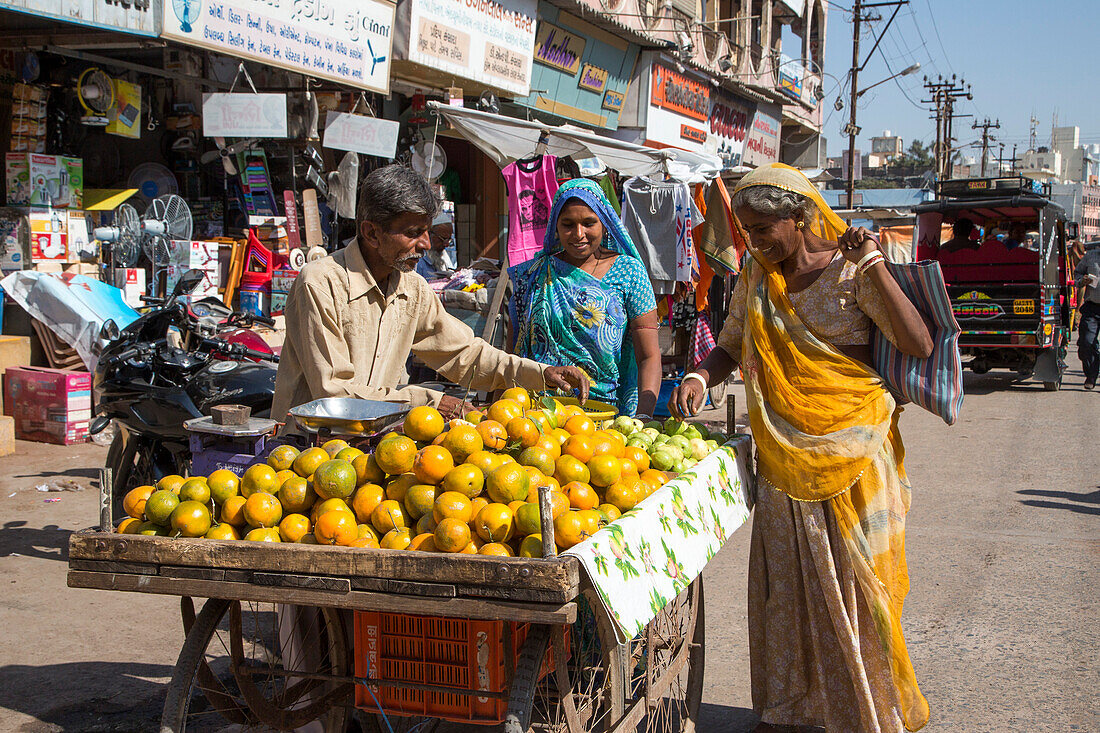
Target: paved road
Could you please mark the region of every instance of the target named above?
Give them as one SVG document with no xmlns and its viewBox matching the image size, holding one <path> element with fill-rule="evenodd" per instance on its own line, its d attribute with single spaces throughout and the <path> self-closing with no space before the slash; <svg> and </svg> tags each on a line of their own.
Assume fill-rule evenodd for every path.
<svg viewBox="0 0 1100 733">
<path fill-rule="evenodd" d="M 928 733 L 964 731 L 1100 731 L 1096 689 L 1100 689 L 1098 587 L 1100 583 L 1100 445 L 1100 394 L 1082 391 L 1080 370 L 1070 372 L 1064 391 L 1052 394 L 995 377 L 967 378 L 968 395 L 961 420 L 952 428 L 913 408 L 902 419 L 914 496 L 907 538 L 912 587 L 904 619 L 911 654 L 933 714 Z M 0 731 L 134 731 L 155 728 L 166 679 L 183 639 L 173 598 L 66 589 L 64 548 L 70 531 L 94 523 L 97 509 L 91 481 L 106 452 L 95 444 L 66 449 L 21 442 L 19 455 L 0 459 L 0 574 L 6 591 L 0 597 Z M 755 724 L 748 692 L 745 601 L 748 526 L 735 536 L 707 570 L 707 681 L 700 730 L 710 733 L 742 733 Z M 67 477 L 90 488 L 82 492 L 43 493 L 34 486 Z"/>
</svg>

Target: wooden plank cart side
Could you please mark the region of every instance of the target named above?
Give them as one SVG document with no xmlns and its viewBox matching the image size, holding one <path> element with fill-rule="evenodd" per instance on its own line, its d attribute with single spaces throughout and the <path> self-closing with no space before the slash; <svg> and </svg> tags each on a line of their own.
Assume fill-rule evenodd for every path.
<svg viewBox="0 0 1100 733">
<path fill-rule="evenodd" d="M 321 546 L 179 539 L 87 531 L 74 533 L 70 541 L 69 586 L 180 595 L 187 637 L 168 688 L 162 731 L 193 729 L 205 716 L 285 730 L 319 719 L 327 730 L 341 731 L 351 713 L 352 683 L 367 684 L 373 692 L 387 686 L 471 695 L 444 684 L 400 682 L 354 676 L 349 633 L 341 609 L 515 622 L 532 626 L 516 656 L 508 660 L 505 692 L 476 694 L 508 701 L 505 731 L 631 731 L 648 715 L 655 723 L 650 730 L 678 731 L 690 728 L 702 696 L 702 579 L 666 607 L 640 637 L 622 645 L 575 558 L 568 556 L 535 559 L 448 555 Z M 425 723 L 424 718 L 388 716 L 394 731 Z M 545 674 L 544 658 L 570 660 Z M 300 649 L 288 655 L 288 637 L 298 634 Z M 190 600 L 209 598 L 198 614 Z M 372 715 L 365 725 L 389 730 Z"/>
</svg>

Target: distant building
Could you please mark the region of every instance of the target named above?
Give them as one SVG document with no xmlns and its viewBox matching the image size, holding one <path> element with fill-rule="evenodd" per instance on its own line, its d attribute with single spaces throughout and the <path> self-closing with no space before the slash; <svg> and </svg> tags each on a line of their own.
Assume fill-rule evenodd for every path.
<svg viewBox="0 0 1100 733">
<path fill-rule="evenodd" d="M 893 136 L 889 130 L 885 130 L 882 136 L 871 138 L 871 154 L 876 154 L 884 156 L 888 158 L 897 157 L 903 154 L 903 144 L 901 136 Z"/>
<path fill-rule="evenodd" d="M 1079 238 L 1083 241 L 1087 241 L 1100 238 L 1100 186 L 1075 182 L 1073 183 L 1056 183 L 1051 186 L 1052 200 L 1065 210 L 1068 220 L 1079 222 Z"/>
<path fill-rule="evenodd" d="M 1100 145 L 1080 145 L 1080 129 L 1075 126 L 1052 128 L 1051 147 L 1044 146 L 1025 152 L 1017 169 L 1021 174 L 1040 181 L 1054 183 L 1079 183 L 1094 184 L 1100 181 Z"/>
</svg>

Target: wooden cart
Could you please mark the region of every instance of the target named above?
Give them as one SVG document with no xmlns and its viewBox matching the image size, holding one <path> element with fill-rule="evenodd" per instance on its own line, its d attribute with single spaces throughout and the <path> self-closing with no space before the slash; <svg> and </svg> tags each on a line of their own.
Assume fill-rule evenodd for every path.
<svg viewBox="0 0 1100 733">
<path fill-rule="evenodd" d="M 169 685 L 160 730 L 167 732 L 223 729 L 227 721 L 247 730 L 291 730 L 318 720 L 326 731 L 343 731 L 355 709 L 353 692 L 360 688 L 360 722 L 367 731 L 431 731 L 439 721 L 428 716 L 380 716 L 375 702 L 398 687 L 403 695 L 442 700 L 488 700 L 501 706 L 504 733 L 549 732 L 693 731 L 702 695 L 704 620 L 701 576 L 660 612 L 637 638 L 622 644 L 577 559 L 569 556 L 537 559 L 447 555 L 320 546 L 163 538 L 89 531 L 75 533 L 70 541 L 68 585 L 74 587 L 180 595 L 186 638 Z M 341 609 L 503 622 L 503 685 L 498 692 L 429 680 L 403 682 L 356 670 L 348 616 Z M 443 724 L 445 730 L 479 730 L 468 722 Z M 208 599 L 197 614 L 191 598 Z"/>
</svg>

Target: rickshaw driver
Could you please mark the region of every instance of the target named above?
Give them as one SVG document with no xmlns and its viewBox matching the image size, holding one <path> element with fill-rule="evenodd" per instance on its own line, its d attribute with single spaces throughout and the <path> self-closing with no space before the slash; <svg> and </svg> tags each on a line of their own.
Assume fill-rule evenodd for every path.
<svg viewBox="0 0 1100 733">
<path fill-rule="evenodd" d="M 418 386 L 397 386 L 408 378 L 404 368 L 410 352 L 451 381 L 480 390 L 495 390 L 517 385 L 533 390 L 578 388 L 582 402 L 587 400 L 589 381 L 576 366 L 548 366 L 500 351 L 474 335 L 469 327 L 445 311 L 437 295 L 414 269 L 430 246 L 429 230 L 441 204 L 426 180 L 414 171 L 396 164 L 374 170 L 361 182 L 356 240 L 330 256 L 306 264 L 292 286 L 285 309 L 287 338 L 280 358 L 271 417 L 285 421 L 288 409 L 322 397 L 343 396 L 419 405 L 432 404 L 447 416 L 461 416 L 469 407 L 462 400 Z"/>
</svg>

